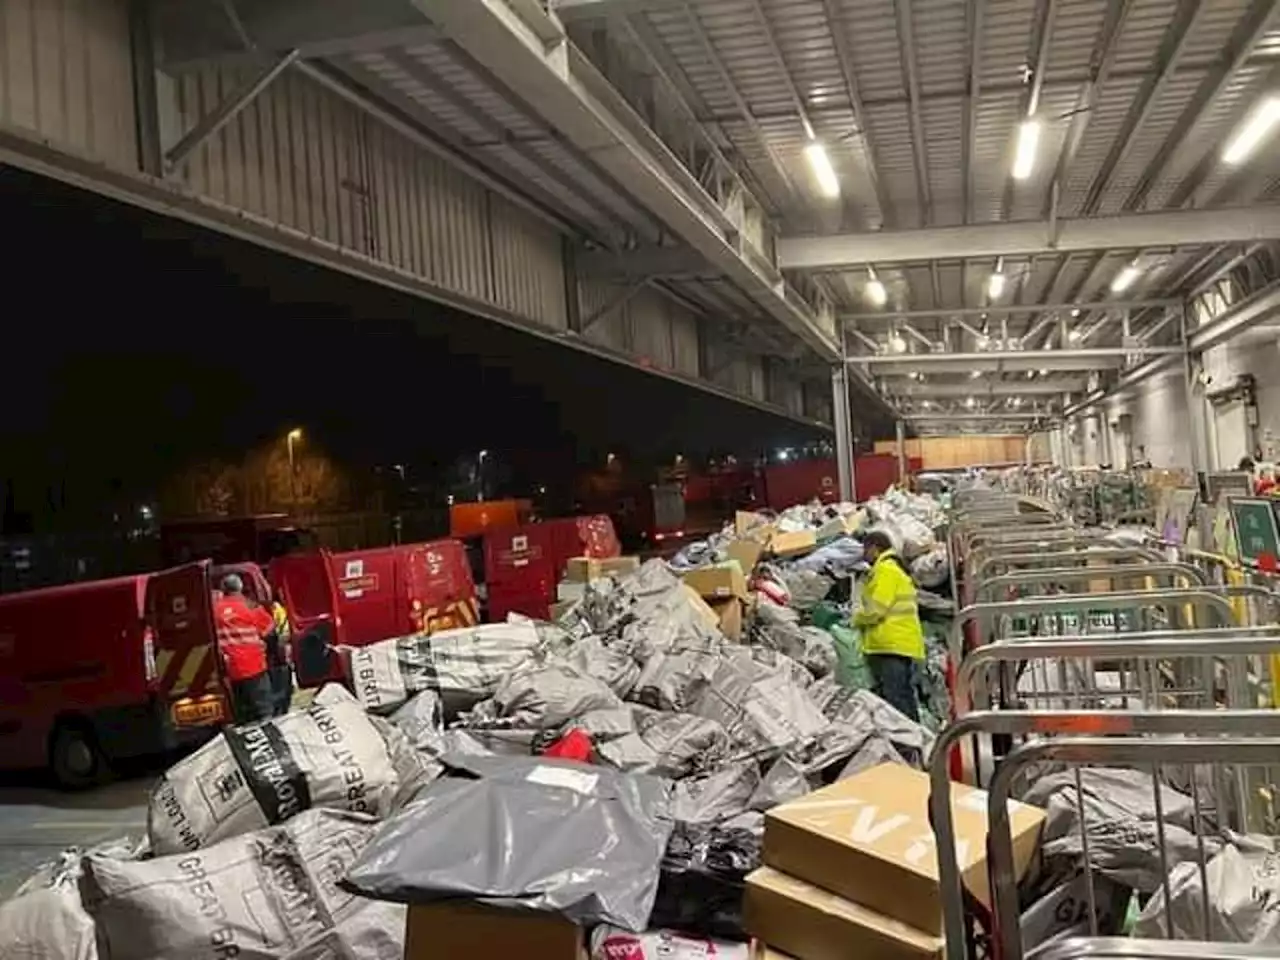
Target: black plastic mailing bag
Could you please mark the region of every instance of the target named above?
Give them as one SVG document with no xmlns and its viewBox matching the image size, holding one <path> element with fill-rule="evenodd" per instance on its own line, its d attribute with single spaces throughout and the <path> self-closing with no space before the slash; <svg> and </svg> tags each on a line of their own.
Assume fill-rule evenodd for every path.
<svg viewBox="0 0 1280 960">
<path fill-rule="evenodd" d="M 657 889 L 661 861 L 672 830 L 670 783 L 655 777 L 615 773 L 605 768 L 537 758 L 450 756 L 450 775 L 430 785 L 388 822 L 347 874 L 348 887 L 370 898 L 415 904 L 462 898 L 497 906 L 558 913 L 580 924 L 610 923 L 636 931 L 646 930 Z"/>
</svg>

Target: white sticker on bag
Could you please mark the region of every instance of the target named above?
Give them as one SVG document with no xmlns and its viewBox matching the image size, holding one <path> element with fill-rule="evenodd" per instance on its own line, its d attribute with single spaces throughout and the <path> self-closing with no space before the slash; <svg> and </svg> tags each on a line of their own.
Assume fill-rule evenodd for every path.
<svg viewBox="0 0 1280 960">
<path fill-rule="evenodd" d="M 526 776 L 526 781 L 542 785 L 565 788 L 587 796 L 593 792 L 599 779 L 598 775 L 562 767 L 546 766 L 538 766 Z"/>
</svg>

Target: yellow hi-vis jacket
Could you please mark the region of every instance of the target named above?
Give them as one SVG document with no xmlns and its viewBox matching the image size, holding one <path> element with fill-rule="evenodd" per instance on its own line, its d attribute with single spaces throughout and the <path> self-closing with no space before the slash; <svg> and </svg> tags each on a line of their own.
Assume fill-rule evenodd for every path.
<svg viewBox="0 0 1280 960">
<path fill-rule="evenodd" d="M 865 654 L 893 654 L 920 660 L 925 658 L 924 638 L 919 619 L 915 584 L 888 550 L 877 557 L 863 590 L 860 608 L 854 612 L 853 625 L 862 630 L 862 649 Z"/>
</svg>

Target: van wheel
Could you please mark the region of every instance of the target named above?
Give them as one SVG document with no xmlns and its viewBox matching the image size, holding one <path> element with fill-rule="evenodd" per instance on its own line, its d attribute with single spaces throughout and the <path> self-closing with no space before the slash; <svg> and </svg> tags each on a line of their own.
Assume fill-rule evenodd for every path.
<svg viewBox="0 0 1280 960">
<path fill-rule="evenodd" d="M 59 786 L 69 790 L 83 790 L 103 782 L 106 774 L 106 762 L 88 725 L 64 721 L 58 725 L 51 740 L 49 765 Z"/>
</svg>

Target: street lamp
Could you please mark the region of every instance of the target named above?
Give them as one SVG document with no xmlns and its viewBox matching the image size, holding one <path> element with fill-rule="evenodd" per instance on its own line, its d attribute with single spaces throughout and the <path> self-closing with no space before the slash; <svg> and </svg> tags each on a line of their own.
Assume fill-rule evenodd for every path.
<svg viewBox="0 0 1280 960">
<path fill-rule="evenodd" d="M 303 439 L 303 432 L 301 428 L 294 428 L 286 434 L 286 442 L 289 466 L 291 502 L 295 509 L 297 504 L 296 479 L 295 445 Z"/>
</svg>

